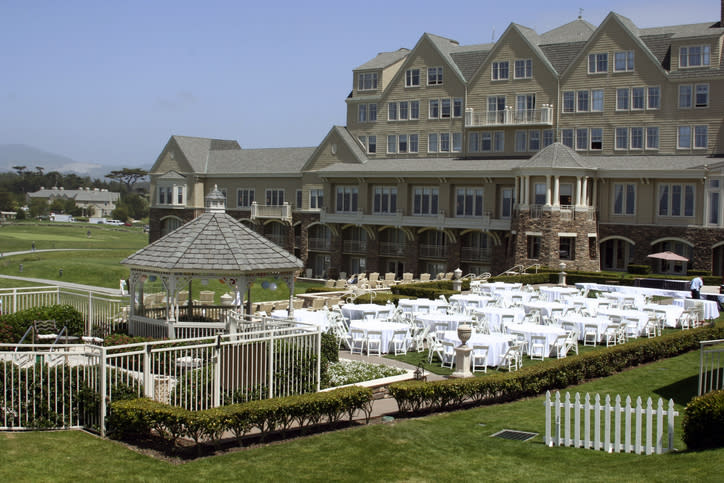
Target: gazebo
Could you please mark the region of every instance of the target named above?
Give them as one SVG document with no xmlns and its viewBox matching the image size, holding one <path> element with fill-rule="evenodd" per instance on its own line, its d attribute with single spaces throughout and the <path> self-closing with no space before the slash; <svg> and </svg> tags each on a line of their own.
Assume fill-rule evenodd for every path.
<svg viewBox="0 0 724 483">
<path fill-rule="evenodd" d="M 227 214 L 225 197 L 215 186 L 205 199 L 205 213 L 126 258 L 121 263 L 130 267 L 129 288 L 132 302 L 129 317 L 129 331 L 134 335 L 156 335 L 177 338 L 175 328 L 179 323 L 179 292 L 190 285 L 196 279 L 203 281 L 217 278 L 225 280 L 236 292 L 237 309 L 242 312 L 243 295 L 256 279 L 272 276 L 286 282 L 290 289 L 289 312 L 291 317 L 293 309 L 294 280 L 304 263 L 296 257 Z M 165 319 L 147 317 L 143 305 L 143 287 L 145 282 L 154 277 L 160 280 L 165 290 Z M 191 297 L 189 297 L 187 323 L 192 323 Z"/>
</svg>

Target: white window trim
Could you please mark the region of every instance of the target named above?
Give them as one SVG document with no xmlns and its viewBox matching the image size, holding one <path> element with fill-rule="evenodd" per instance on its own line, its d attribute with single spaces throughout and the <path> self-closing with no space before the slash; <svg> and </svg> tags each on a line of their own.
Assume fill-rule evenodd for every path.
<svg viewBox="0 0 724 483">
<path fill-rule="evenodd" d="M 608 57 L 608 52 L 593 52 L 589 54 L 587 58 L 586 57 L 587 63 L 587 70 L 589 75 L 598 75 L 607 74 L 609 69 L 610 60 Z M 595 63 L 597 70 L 598 66 L 598 60 L 597 55 L 607 54 L 607 58 L 606 63 L 608 68 L 604 71 L 590 71 L 590 55 L 596 56 Z"/>
<path fill-rule="evenodd" d="M 712 63 L 711 59 L 712 53 L 712 49 L 710 44 L 701 44 L 695 45 L 685 45 L 679 47 L 678 65 L 679 69 L 693 69 L 710 68 Z M 687 64 L 689 64 L 688 60 L 689 56 L 688 49 L 691 49 L 693 47 L 700 47 L 702 50 L 702 64 L 693 66 L 690 65 L 682 66 L 681 62 L 682 56 L 682 50 L 687 48 Z M 704 57 L 704 52 L 708 49 L 709 60 L 708 64 L 703 63 Z"/>
<path fill-rule="evenodd" d="M 614 62 L 613 69 L 613 73 L 628 73 L 635 72 L 635 55 L 633 50 L 629 50 L 627 51 L 618 51 L 614 52 L 613 57 Z M 622 70 L 616 69 L 616 54 L 621 54 L 619 53 L 623 53 L 627 54 L 625 62 L 626 62 L 626 67 Z M 633 57 L 633 66 L 629 70 L 628 65 L 628 53 Z"/>
<path fill-rule="evenodd" d="M 517 80 L 521 80 L 532 79 L 533 75 L 532 74 L 533 67 L 532 66 L 532 58 L 528 58 L 524 59 L 514 59 L 513 64 L 513 79 Z M 523 68 L 524 70 L 524 76 L 520 77 L 516 76 L 516 62 L 524 62 Z M 528 61 L 531 66 L 530 70 L 530 74 L 526 76 L 527 66 Z"/>
<path fill-rule="evenodd" d="M 619 217 L 629 216 L 636 216 L 636 209 L 637 187 L 636 183 L 630 183 L 622 182 L 620 183 L 614 183 L 612 188 L 613 192 L 612 194 L 611 215 Z M 633 205 L 633 213 L 626 213 L 626 204 L 627 186 L 633 186 L 633 198 L 634 196 Z M 617 213 L 615 208 L 616 200 L 616 186 L 622 186 L 622 200 L 621 213 Z"/>
<path fill-rule="evenodd" d="M 659 110 L 661 109 L 662 97 L 662 90 L 660 85 L 656 85 L 654 86 L 646 86 L 645 101 L 646 110 Z M 649 107 L 649 93 L 651 88 L 658 88 L 659 95 L 658 96 L 658 107 Z"/>
<path fill-rule="evenodd" d="M 420 88 L 421 86 L 421 69 L 419 68 L 410 68 L 405 71 L 405 88 Z M 407 73 L 415 70 L 419 71 L 418 72 L 418 84 L 409 84 L 407 83 L 408 77 Z"/>
<path fill-rule="evenodd" d="M 237 204 L 237 208 L 249 208 L 251 207 L 251 203 L 256 200 L 255 192 L 255 188 L 237 188 L 237 193 L 236 191 L 237 196 L 236 198 Z M 240 194 L 242 191 L 246 191 L 250 193 L 251 194 L 253 194 L 254 200 L 252 201 L 247 205 L 239 205 L 239 200 Z"/>
</svg>

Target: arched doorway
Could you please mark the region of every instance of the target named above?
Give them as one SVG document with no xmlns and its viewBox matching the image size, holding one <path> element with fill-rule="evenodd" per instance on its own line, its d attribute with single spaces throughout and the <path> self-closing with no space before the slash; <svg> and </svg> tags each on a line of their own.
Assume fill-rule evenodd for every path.
<svg viewBox="0 0 724 483">
<path fill-rule="evenodd" d="M 603 240 L 600 245 L 601 268 L 604 270 L 625 271 L 633 256 L 634 248 L 634 241 L 623 237 L 611 237 Z"/>
</svg>

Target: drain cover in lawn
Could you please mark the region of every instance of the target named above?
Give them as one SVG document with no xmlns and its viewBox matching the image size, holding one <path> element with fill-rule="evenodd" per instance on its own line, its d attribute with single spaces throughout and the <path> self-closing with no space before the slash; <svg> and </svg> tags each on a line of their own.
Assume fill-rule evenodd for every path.
<svg viewBox="0 0 724 483">
<path fill-rule="evenodd" d="M 538 433 L 527 432 L 515 430 L 510 430 L 506 429 L 492 435 L 491 437 L 497 437 L 505 439 L 522 441 L 526 441 L 538 435 Z"/>
</svg>

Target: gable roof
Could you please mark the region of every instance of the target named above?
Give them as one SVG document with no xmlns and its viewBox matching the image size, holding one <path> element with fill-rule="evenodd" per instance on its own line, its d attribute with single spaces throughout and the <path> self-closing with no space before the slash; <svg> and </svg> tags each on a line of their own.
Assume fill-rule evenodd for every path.
<svg viewBox="0 0 724 483">
<path fill-rule="evenodd" d="M 548 31 L 540 35 L 540 45 L 583 42 L 588 40 L 596 28 L 594 25 L 580 18 Z"/>
<path fill-rule="evenodd" d="M 336 138 L 347 146 L 354 157 L 353 161 L 357 164 L 362 164 L 367 162 L 367 156 L 360 144 L 355 139 L 345 126 L 333 126 L 319 145 L 314 150 L 310 155 L 302 168 L 302 172 L 312 169 L 314 162 L 327 144 Z"/>
<path fill-rule="evenodd" d="M 382 69 L 394 64 L 408 55 L 410 50 L 406 48 L 401 48 L 396 51 L 390 52 L 383 52 L 379 53 L 372 59 L 354 69 L 353 71 Z"/>
<path fill-rule="evenodd" d="M 464 84 L 466 81 L 465 77 L 460 69 L 453 59 L 452 54 L 459 45 L 457 41 L 432 34 L 424 33 L 422 37 L 415 48 L 425 39 L 431 42 L 436 51 L 440 54 L 443 59 L 458 77 L 460 81 Z"/>
<path fill-rule="evenodd" d="M 225 213 L 207 212 L 203 214 L 126 258 L 120 262 L 133 268 L 167 272 L 186 272 L 228 274 L 245 274 L 263 272 L 290 272 L 303 268 L 303 262 L 288 252 Z"/>
<path fill-rule="evenodd" d="M 533 156 L 528 160 L 520 165 L 521 168 L 549 168 L 553 169 L 564 168 L 588 168 L 593 167 L 583 160 L 579 154 L 569 147 L 559 142 L 556 142 L 547 146 Z"/>
</svg>

